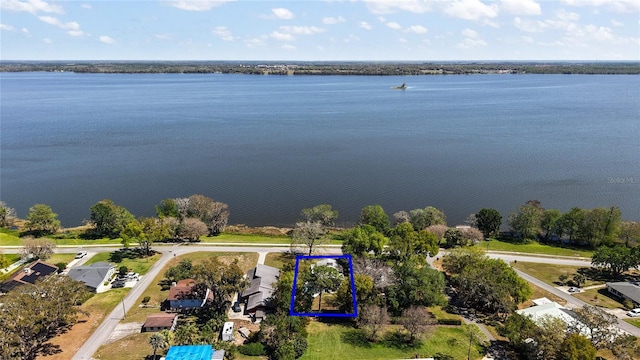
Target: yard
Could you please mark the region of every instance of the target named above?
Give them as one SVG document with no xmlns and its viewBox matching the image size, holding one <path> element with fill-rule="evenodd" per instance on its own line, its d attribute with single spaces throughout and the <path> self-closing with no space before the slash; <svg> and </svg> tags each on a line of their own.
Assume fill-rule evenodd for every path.
<svg viewBox="0 0 640 360">
<path fill-rule="evenodd" d="M 548 245 L 537 243 L 539 242 L 523 243 L 510 242 L 494 239 L 489 241 L 484 241 L 475 246 L 491 251 L 502 251 L 517 252 L 531 254 L 541 254 L 553 256 L 584 257 L 591 258 L 593 251 L 585 249 L 563 246 Z"/>
<path fill-rule="evenodd" d="M 606 288 L 598 288 L 596 289 L 592 289 L 586 290 L 582 292 L 574 294 L 574 296 L 589 304 L 594 306 L 598 306 L 610 309 L 623 309 L 624 305 L 615 297 L 608 292 Z"/>
<path fill-rule="evenodd" d="M 558 286 L 559 277 L 562 275 L 568 276 L 568 280 L 572 279 L 574 275 L 580 272 L 588 275 L 586 282 L 582 287 L 604 284 L 604 282 L 599 279 L 595 280 L 590 277 L 593 272 L 592 267 L 586 267 L 563 265 L 558 265 L 538 263 L 519 261 L 516 263 L 512 264 L 513 267 L 526 273 L 552 286 Z"/>
<path fill-rule="evenodd" d="M 307 328 L 308 332 L 308 348 L 306 354 L 300 360 L 328 360 L 333 359 L 338 360 L 347 358 L 352 360 L 365 359 L 389 359 L 412 358 L 417 354 L 423 357 L 431 356 L 437 353 L 451 354 L 456 360 L 466 358 L 468 341 L 461 327 L 441 326 L 435 327 L 426 337 L 421 346 L 414 348 L 395 347 L 389 344 L 383 345 L 383 341 L 373 344 L 366 341 L 358 330 L 339 324 L 329 324 L 316 321 L 311 321 Z M 472 347 L 471 359 L 479 359 L 481 356 L 478 347 Z M 390 326 L 390 330 L 397 327 Z"/>
<path fill-rule="evenodd" d="M 149 257 L 145 258 L 123 258 L 120 262 L 116 263 L 109 260 L 113 253 L 103 252 L 95 255 L 84 264 L 89 265 L 95 263 L 103 261 L 112 263 L 116 265 L 116 270 L 123 266 L 127 267 L 130 271 L 144 275 L 150 268 L 161 256 L 159 253 Z"/>
</svg>

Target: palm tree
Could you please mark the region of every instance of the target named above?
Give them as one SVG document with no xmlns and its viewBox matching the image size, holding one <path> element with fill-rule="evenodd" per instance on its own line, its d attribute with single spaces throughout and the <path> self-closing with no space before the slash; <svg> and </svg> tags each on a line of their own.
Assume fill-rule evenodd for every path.
<svg viewBox="0 0 640 360">
<path fill-rule="evenodd" d="M 149 343 L 151 347 L 152 345 L 153 351 L 153 359 L 155 360 L 156 358 L 156 354 L 158 349 L 162 348 L 163 349 L 165 348 L 166 344 L 164 337 L 160 334 L 156 333 L 149 338 Z"/>
</svg>

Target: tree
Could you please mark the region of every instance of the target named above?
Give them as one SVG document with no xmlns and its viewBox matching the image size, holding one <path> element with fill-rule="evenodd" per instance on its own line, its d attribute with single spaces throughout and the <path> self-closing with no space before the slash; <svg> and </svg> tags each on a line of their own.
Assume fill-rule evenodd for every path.
<svg viewBox="0 0 640 360">
<path fill-rule="evenodd" d="M 46 342 L 55 335 L 65 331 L 77 321 L 77 313 L 81 311 L 78 306 L 90 296 L 84 284 L 73 280 L 65 276 L 49 276 L 46 281 L 39 281 L 32 285 L 25 285 L 17 287 L 3 297 L 0 309 L 0 329 L 3 329 L 3 334 L 0 338 L 0 353 L 3 359 L 35 359 Z"/>
<path fill-rule="evenodd" d="M 449 228 L 445 225 L 432 225 L 428 227 L 425 230 L 433 234 L 437 237 L 438 241 L 439 244 L 443 241 L 444 237 L 445 234 L 448 229 Z"/>
<path fill-rule="evenodd" d="M 302 209 L 301 214 L 305 222 L 320 222 L 324 226 L 333 226 L 335 221 L 338 217 L 338 211 L 332 209 L 331 205 L 326 204 L 318 205 L 311 208 Z"/>
<path fill-rule="evenodd" d="M 482 208 L 475 214 L 476 218 L 476 225 L 478 229 L 482 232 L 485 238 L 488 238 L 492 236 L 496 236 L 498 234 L 500 227 L 502 223 L 502 217 L 499 211 L 495 209 L 489 208 Z"/>
<path fill-rule="evenodd" d="M 16 217 L 16 210 L 8 206 L 5 202 L 1 201 L 0 202 L 0 227 L 9 227 L 13 225 L 15 221 Z"/>
<path fill-rule="evenodd" d="M 622 221 L 620 224 L 619 238 L 624 241 L 626 246 L 630 247 L 631 243 L 637 244 L 636 243 L 640 242 L 640 223 L 632 221 Z"/>
<path fill-rule="evenodd" d="M 558 354 L 558 360 L 592 360 L 596 359 L 597 350 L 590 342 L 588 338 L 576 333 L 574 333 L 567 336 L 561 344 Z"/>
<path fill-rule="evenodd" d="M 187 259 L 183 259 L 175 266 L 169 267 L 165 272 L 164 277 L 173 282 L 177 282 L 181 280 L 193 277 L 192 268 L 193 266 L 191 260 Z"/>
<path fill-rule="evenodd" d="M 404 261 L 418 254 L 418 259 L 423 261 L 425 256 L 430 255 L 435 255 L 439 252 L 438 240 L 436 236 L 425 230 L 415 232 L 411 223 L 401 223 L 391 230 L 391 238 L 388 250 L 391 257 L 399 261 Z"/>
<path fill-rule="evenodd" d="M 194 323 L 190 321 L 178 325 L 174 333 L 174 340 L 176 345 L 193 345 L 198 344 L 200 339 L 199 330 L 198 326 Z"/>
<path fill-rule="evenodd" d="M 156 358 L 156 354 L 158 349 L 163 349 L 166 347 L 166 343 L 164 338 L 161 334 L 157 333 L 156 333 L 149 338 L 149 344 L 153 349 L 153 359 L 155 360 Z"/>
<path fill-rule="evenodd" d="M 318 246 L 327 242 L 328 240 L 326 236 L 327 232 L 320 222 L 298 222 L 293 230 L 291 247 L 294 252 L 301 246 L 304 248 L 308 249 L 308 255 L 311 255 Z"/>
<path fill-rule="evenodd" d="M 352 229 L 343 231 L 341 234 L 342 239 L 343 239 L 342 252 L 346 254 L 351 254 L 354 256 L 368 256 L 371 251 L 378 257 L 389 239 L 380 233 L 371 225 L 361 225 Z"/>
<path fill-rule="evenodd" d="M 131 221 L 135 220 L 135 218 L 128 210 L 121 206 L 115 204 L 112 200 L 104 199 L 95 204 L 90 208 L 91 214 L 91 220 L 95 227 L 96 233 L 101 236 L 105 236 L 113 238 L 118 237 L 120 233 Z"/>
<path fill-rule="evenodd" d="M 358 223 L 360 225 L 370 225 L 374 227 L 377 231 L 381 233 L 386 234 L 389 229 L 390 225 L 390 221 L 388 216 L 380 205 L 369 205 L 364 207 L 361 211 L 360 217 Z"/>
<path fill-rule="evenodd" d="M 354 274 L 354 283 L 356 291 L 356 298 L 360 311 L 364 305 L 371 304 L 379 304 L 379 299 L 377 296 L 378 292 L 374 285 L 373 279 L 367 275 L 359 274 Z M 343 277 L 342 281 L 336 292 L 336 303 L 340 309 L 342 311 L 346 313 L 354 313 L 353 304 L 353 300 L 350 277 Z"/>
<path fill-rule="evenodd" d="M 577 322 L 570 327 L 570 331 L 574 333 L 582 333 L 586 331 L 589 339 L 596 349 L 601 349 L 610 346 L 619 335 L 616 326 L 618 320 L 616 316 L 611 314 L 600 308 L 590 305 L 586 305 L 581 308 L 573 309 Z"/>
<path fill-rule="evenodd" d="M 575 241 L 579 236 L 580 229 L 581 225 L 584 221 L 584 213 L 582 209 L 575 207 L 569 210 L 569 212 L 563 213 L 560 217 L 556 222 L 556 233 L 561 236 L 567 234 L 569 242 Z"/>
<path fill-rule="evenodd" d="M 453 275 L 461 273 L 463 269 L 469 266 L 473 266 L 475 264 L 480 263 L 488 259 L 488 258 L 482 250 L 476 247 L 470 247 L 466 248 L 458 248 L 450 250 L 448 254 L 443 257 L 443 267 L 446 272 Z"/>
<path fill-rule="evenodd" d="M 43 204 L 35 204 L 28 210 L 27 219 L 26 227 L 30 230 L 40 235 L 51 234 L 55 233 L 60 227 L 60 222 L 58 219 L 58 214 L 53 212 L 50 206 Z"/>
<path fill-rule="evenodd" d="M 189 241 L 199 241 L 201 236 L 207 235 L 208 231 L 207 225 L 198 218 L 185 218 L 176 229 L 176 236 L 182 239 Z"/>
<path fill-rule="evenodd" d="M 363 306 L 358 315 L 357 322 L 358 326 L 362 328 L 367 332 L 367 336 L 370 341 L 374 342 L 378 342 L 378 333 L 384 326 L 388 324 L 390 319 L 386 307 L 371 304 Z"/>
<path fill-rule="evenodd" d="M 458 246 L 466 245 L 462 233 L 459 229 L 451 228 L 450 228 L 445 232 L 444 237 L 447 247 L 452 248 Z"/>
<path fill-rule="evenodd" d="M 444 305 L 446 301 L 444 294 L 445 282 L 444 275 L 440 272 L 427 266 L 421 266 L 413 260 L 409 260 L 397 265 L 394 269 L 394 273 L 396 281 L 389 286 L 386 290 L 387 301 L 391 311 L 398 316 L 405 309 L 413 305 L 431 306 L 436 305 Z"/>
<path fill-rule="evenodd" d="M 538 330 L 534 336 L 536 354 L 538 358 L 553 360 L 556 359 L 561 349 L 562 343 L 567 332 L 567 324 L 562 320 L 556 317 L 548 316 L 544 316 L 536 322 Z"/>
<path fill-rule="evenodd" d="M 394 224 L 392 225 L 396 226 L 402 223 L 410 222 L 410 214 L 406 211 L 402 210 L 393 214 Z"/>
<path fill-rule="evenodd" d="M 54 250 L 57 246 L 52 240 L 45 238 L 36 238 L 29 236 L 22 239 L 23 248 L 20 251 L 20 255 L 22 259 L 26 259 L 32 257 L 36 259 L 46 260 L 53 254 Z"/>
<path fill-rule="evenodd" d="M 509 339 L 510 344 L 517 350 L 522 353 L 532 352 L 536 352 L 531 350 L 531 342 L 527 339 L 533 339 L 538 330 L 536 323 L 529 317 L 514 312 L 509 316 L 497 330 L 498 330 L 499 335 L 503 336 Z"/>
<path fill-rule="evenodd" d="M 313 293 L 318 293 L 319 297 L 319 306 L 318 311 L 321 311 L 322 301 L 322 294 L 326 291 L 336 291 L 342 282 L 342 274 L 336 269 L 329 266 L 322 265 L 313 267 L 311 271 L 311 278 L 306 285 L 310 288 Z"/>
<path fill-rule="evenodd" d="M 418 230 L 422 230 L 432 225 L 446 225 L 446 217 L 444 212 L 431 206 L 427 206 L 426 208 L 422 209 L 414 209 L 409 212 L 410 216 L 410 221 L 414 229 Z"/>
<path fill-rule="evenodd" d="M 545 209 L 542 215 L 541 222 L 541 228 L 542 232 L 541 236 L 544 241 L 549 241 L 552 235 L 560 236 L 557 231 L 559 227 L 558 224 L 562 215 L 560 211 L 556 209 Z"/>
<path fill-rule="evenodd" d="M 229 213 L 227 204 L 221 202 L 217 202 L 212 199 L 202 195 L 196 194 L 189 197 L 187 203 L 186 217 L 193 217 L 198 218 L 206 224 L 209 230 L 209 234 L 215 236 L 223 232 L 227 224 Z M 178 206 L 178 210 L 180 213 L 180 205 L 176 199 L 176 205 Z"/>
<path fill-rule="evenodd" d="M 593 249 L 601 244 L 612 245 L 619 231 L 621 218 L 621 213 L 619 209 L 615 207 L 611 207 L 609 208 L 596 208 L 584 211 L 584 218 L 579 231 L 581 240 L 587 242 Z"/>
<path fill-rule="evenodd" d="M 466 246 L 476 244 L 483 240 L 483 235 L 481 231 L 476 228 L 470 227 L 467 227 L 459 229 L 462 240 L 462 244 Z"/>
<path fill-rule="evenodd" d="M 592 254 L 592 265 L 596 267 L 601 267 L 609 270 L 613 276 L 619 276 L 630 268 L 638 265 L 639 261 L 638 257 L 634 255 L 631 249 L 624 246 L 617 246 L 613 247 L 601 246 Z"/>
<path fill-rule="evenodd" d="M 229 265 L 225 265 L 216 257 L 210 257 L 192 268 L 195 279 L 206 285 L 211 291 L 213 295 L 212 308 L 219 311 L 225 311 L 231 302 L 231 295 L 244 285 L 243 272 L 238 265 L 237 259 Z"/>
<path fill-rule="evenodd" d="M 544 209 L 541 206 L 539 201 L 535 200 L 531 200 L 519 207 L 519 212 L 510 214 L 508 221 L 512 231 L 521 235 L 525 239 L 535 239 L 538 234 Z"/>
<path fill-rule="evenodd" d="M 162 200 L 159 204 L 155 206 L 156 213 L 159 218 L 170 217 L 178 218 L 179 216 L 178 206 L 175 199 L 172 199 L 168 199 Z"/>
<path fill-rule="evenodd" d="M 479 344 L 483 342 L 484 336 L 480 330 L 476 325 L 472 324 L 462 324 L 462 328 L 466 336 L 469 340 L 467 360 L 470 360 L 471 349 L 474 344 Z"/>
<path fill-rule="evenodd" d="M 401 316 L 398 320 L 398 323 L 408 331 L 410 336 L 410 343 L 413 344 L 419 334 L 424 333 L 429 326 L 435 324 L 432 314 L 427 311 L 423 306 L 411 306 L 403 311 Z"/>
</svg>

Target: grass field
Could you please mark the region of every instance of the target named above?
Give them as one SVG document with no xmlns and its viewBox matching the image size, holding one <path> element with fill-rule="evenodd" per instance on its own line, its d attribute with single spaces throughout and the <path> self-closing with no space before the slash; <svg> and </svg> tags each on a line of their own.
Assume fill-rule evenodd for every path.
<svg viewBox="0 0 640 360">
<path fill-rule="evenodd" d="M 496 251 L 503 251 L 536 254 L 541 254 L 553 256 L 584 257 L 591 257 L 594 251 L 583 249 L 546 245 L 535 242 L 523 244 L 509 242 L 498 240 L 491 240 L 489 241 L 484 241 L 477 245 L 476 246 L 485 250 Z"/>
<path fill-rule="evenodd" d="M 381 343 L 372 344 L 362 340 L 359 331 L 339 324 L 329 324 L 313 321 L 307 326 L 308 334 L 308 348 L 306 354 L 300 360 L 337 360 L 346 359 L 355 360 L 364 359 L 373 360 L 411 358 L 418 354 L 422 357 L 431 356 L 438 352 L 451 355 L 456 359 L 466 359 L 467 351 L 467 341 L 461 327 L 450 327 L 440 326 L 435 328 L 425 338 L 421 346 L 414 348 L 402 348 L 386 346 Z M 471 359 L 477 359 L 481 358 L 478 348 L 474 347 L 471 353 Z"/>
<path fill-rule="evenodd" d="M 590 267 L 584 267 L 564 265 L 557 265 L 519 261 L 512 266 L 552 286 L 558 286 L 559 275 L 567 275 L 568 279 L 572 279 L 573 275 L 578 273 L 578 269 L 582 269 L 588 271 Z M 603 284 L 604 282 L 599 280 L 587 279 L 587 280 L 583 287 Z"/>
<path fill-rule="evenodd" d="M 291 261 L 295 262 L 295 256 L 289 253 L 271 252 L 266 255 L 265 261 L 265 265 L 275 267 L 281 269 L 285 261 Z"/>
<path fill-rule="evenodd" d="M 146 355 L 153 355 L 153 350 L 149 343 L 149 338 L 155 333 L 151 332 L 146 333 L 139 333 L 132 335 L 126 337 L 109 344 L 101 346 L 94 355 L 94 358 L 104 360 L 140 360 L 145 359 Z M 163 350 L 159 348 L 157 354 L 162 354 Z"/>
<path fill-rule="evenodd" d="M 75 254 L 57 253 L 52 255 L 50 258 L 46 260 L 46 262 L 51 264 L 64 263 L 68 264 L 75 259 Z"/>
<path fill-rule="evenodd" d="M 606 288 L 600 288 L 596 289 L 590 289 L 573 295 L 591 305 L 603 307 L 611 309 L 615 309 L 624 308 L 623 304 L 621 303 L 615 298 L 610 295 Z"/>
<path fill-rule="evenodd" d="M 161 256 L 161 254 L 156 254 L 152 256 L 147 258 L 139 258 L 135 259 L 123 258 L 121 262 L 115 264 L 117 269 L 125 265 L 130 271 L 138 273 L 143 276 L 149 269 Z M 109 262 L 109 258 L 112 253 L 103 252 L 95 255 L 84 264 L 89 265 L 100 261 Z"/>
</svg>

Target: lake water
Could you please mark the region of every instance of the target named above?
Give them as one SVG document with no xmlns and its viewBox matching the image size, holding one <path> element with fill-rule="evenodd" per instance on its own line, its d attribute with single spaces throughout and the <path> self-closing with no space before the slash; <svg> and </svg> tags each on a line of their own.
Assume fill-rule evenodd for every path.
<svg viewBox="0 0 640 360">
<path fill-rule="evenodd" d="M 502 75 L 390 77 L 322 76 L 263 76 L 206 74 L 128 74 L 0 73 L 1 79 L 1 156 L 0 199 L 16 209 L 22 218 L 34 203 L 48 203 L 58 214 L 64 226 L 76 226 L 89 217 L 89 207 L 107 197 L 139 216 L 152 216 L 159 200 L 200 193 L 230 205 L 230 223 L 253 225 L 287 225 L 296 222 L 300 209 L 327 202 L 340 212 L 339 223 L 354 223 L 363 205 L 381 204 L 388 214 L 430 205 L 445 210 L 450 226 L 462 223 L 467 215 L 487 206 L 500 210 L 504 218 L 527 200 L 538 199 L 545 208 L 555 208 L 619 206 L 625 219 L 640 220 L 640 76 Z M 405 91 L 390 89 L 404 82 L 409 86 Z"/>
</svg>

